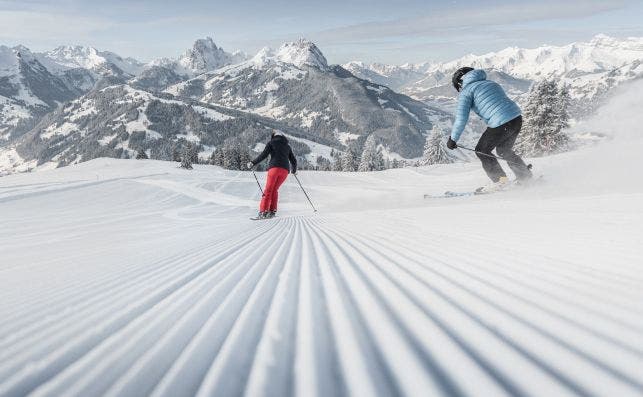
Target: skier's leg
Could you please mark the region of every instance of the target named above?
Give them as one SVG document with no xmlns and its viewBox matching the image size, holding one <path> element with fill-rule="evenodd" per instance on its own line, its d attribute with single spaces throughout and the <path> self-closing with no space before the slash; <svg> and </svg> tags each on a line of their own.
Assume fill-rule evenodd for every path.
<svg viewBox="0 0 643 397">
<path fill-rule="evenodd" d="M 264 212 L 268 211 L 271 205 L 272 198 L 275 190 L 275 186 L 277 181 L 278 173 L 276 172 L 276 168 L 270 168 L 267 173 L 266 184 L 264 189 L 264 193 L 261 201 L 260 208 L 260 212 Z"/>
<path fill-rule="evenodd" d="M 276 212 L 278 205 L 278 191 L 280 187 L 285 181 L 288 175 L 288 170 L 277 168 L 278 171 L 276 171 L 277 176 L 275 182 L 275 186 L 272 197 L 270 205 L 269 211 Z"/>
<path fill-rule="evenodd" d="M 488 128 L 484 132 L 475 148 L 477 157 L 479 158 L 482 163 L 483 168 L 489 177 L 494 182 L 498 182 L 501 177 L 506 177 L 506 174 L 496 159 L 486 155 L 491 155 L 492 150 L 497 146 L 502 137 L 496 129 Z"/>
<path fill-rule="evenodd" d="M 521 157 L 514 152 L 513 147 L 520 132 L 522 124 L 522 118 L 520 117 L 508 123 L 506 127 L 507 131 L 507 138 L 497 146 L 496 151 L 499 156 L 509 161 L 508 165 L 514 173 L 518 180 L 524 180 L 532 177 L 532 173 Z"/>
</svg>

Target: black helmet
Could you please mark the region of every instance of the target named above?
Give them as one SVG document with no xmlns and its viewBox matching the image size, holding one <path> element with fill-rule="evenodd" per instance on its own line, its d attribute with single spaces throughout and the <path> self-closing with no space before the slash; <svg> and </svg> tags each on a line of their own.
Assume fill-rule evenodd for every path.
<svg viewBox="0 0 643 397">
<path fill-rule="evenodd" d="M 463 67 L 459 69 L 453 74 L 452 81 L 454 87 L 458 92 L 461 90 L 462 86 L 462 80 L 463 76 L 469 72 L 474 70 L 473 68 L 469 67 Z"/>
</svg>

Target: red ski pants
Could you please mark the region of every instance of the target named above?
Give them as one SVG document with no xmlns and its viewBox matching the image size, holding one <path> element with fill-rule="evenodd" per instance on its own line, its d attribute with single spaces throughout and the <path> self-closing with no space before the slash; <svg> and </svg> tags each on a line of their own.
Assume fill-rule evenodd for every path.
<svg viewBox="0 0 643 397">
<path fill-rule="evenodd" d="M 278 190 L 279 188 L 287 178 L 289 171 L 286 169 L 278 167 L 273 167 L 268 170 L 266 183 L 263 196 L 261 201 L 260 208 L 260 212 L 271 211 L 277 211 L 278 197 Z"/>
</svg>

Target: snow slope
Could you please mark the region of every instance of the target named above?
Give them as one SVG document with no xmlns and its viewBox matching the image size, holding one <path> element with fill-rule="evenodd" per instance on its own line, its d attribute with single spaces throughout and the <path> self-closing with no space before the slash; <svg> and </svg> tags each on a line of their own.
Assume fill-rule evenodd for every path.
<svg viewBox="0 0 643 397">
<path fill-rule="evenodd" d="M 468 189 L 486 180 L 478 164 L 456 164 L 365 173 L 301 172 L 299 177 L 320 211 L 314 215 L 292 177 L 282 187 L 280 217 L 256 223 L 247 219 L 255 210 L 260 195 L 251 173 L 200 165 L 188 172 L 169 162 L 99 159 L 61 169 L 0 177 L 0 396 L 161 396 L 220 395 L 279 396 L 381 395 L 526 396 L 641 396 L 643 385 L 643 178 L 632 177 L 643 147 L 638 118 L 622 116 L 641 106 L 643 81 L 580 129 L 601 126 L 611 138 L 594 147 L 534 161 L 535 170 L 546 175 L 545 183 L 493 195 L 446 199 L 423 199 L 421 194 Z"/>
<path fill-rule="evenodd" d="M 360 174 L 302 172 L 300 177 L 320 211 L 313 215 L 293 178 L 283 186 L 280 218 L 256 223 L 248 220 L 260 196 L 252 174 L 202 166 L 189 173 L 168 162 L 101 159 L 52 171 L 11 176 L 0 179 L 0 258 L 0 396 L 64 396 L 212 395 L 494 395 L 605 395 L 633 396 L 643 394 L 643 280 L 641 270 L 643 251 L 643 181 L 617 189 L 593 179 L 569 187 L 569 164 L 590 163 L 600 148 L 536 161 L 536 168 L 549 175 L 547 184 L 520 191 L 461 199 L 423 200 L 422 193 L 473 187 L 485 180 L 476 163 Z"/>
</svg>

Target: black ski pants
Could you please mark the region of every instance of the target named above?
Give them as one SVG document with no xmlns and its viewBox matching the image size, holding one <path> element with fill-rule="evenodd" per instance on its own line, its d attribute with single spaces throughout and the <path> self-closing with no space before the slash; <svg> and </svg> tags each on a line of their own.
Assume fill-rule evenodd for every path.
<svg viewBox="0 0 643 397">
<path fill-rule="evenodd" d="M 497 182 L 502 177 L 506 177 L 506 174 L 496 159 L 490 156 L 493 149 L 495 149 L 498 156 L 509 161 L 508 165 L 514 173 L 518 180 L 528 179 L 532 176 L 531 172 L 523 160 L 513 150 L 513 146 L 520 132 L 522 124 L 522 115 L 496 128 L 487 128 L 481 137 L 475 149 L 485 171 L 489 177 L 493 182 Z"/>
</svg>

